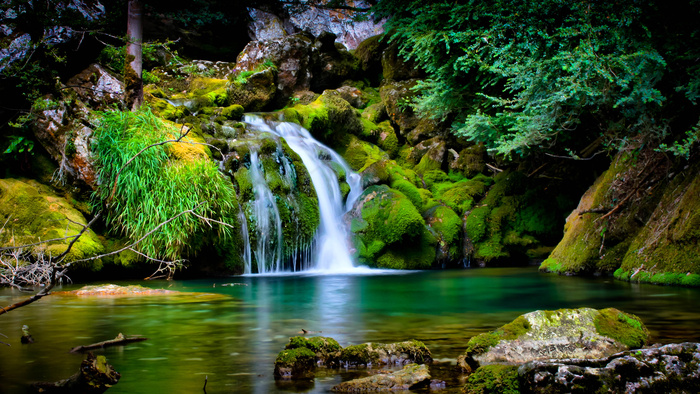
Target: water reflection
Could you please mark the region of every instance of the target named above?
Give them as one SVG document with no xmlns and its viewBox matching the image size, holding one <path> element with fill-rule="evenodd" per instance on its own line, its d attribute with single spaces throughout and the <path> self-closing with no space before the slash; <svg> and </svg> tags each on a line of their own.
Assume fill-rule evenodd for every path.
<svg viewBox="0 0 700 394">
<path fill-rule="evenodd" d="M 532 268 L 520 269 L 485 269 L 407 273 L 400 275 L 267 276 L 155 283 L 149 281 L 148 286 L 191 292 L 217 293 L 217 297 L 95 298 L 72 298 L 53 296 L 0 317 L 0 332 L 9 336 L 12 347 L 0 346 L 0 393 L 22 393 L 28 381 L 53 381 L 65 378 L 76 372 L 82 356 L 68 353 L 69 348 L 113 338 L 118 333 L 147 336 L 150 340 L 124 347 L 99 350 L 122 375 L 121 381 L 109 393 L 176 392 L 200 392 L 206 376 L 208 393 L 263 393 L 288 392 L 289 386 L 276 384 L 272 376 L 274 358 L 290 338 L 304 329 L 335 338 L 343 346 L 368 342 L 392 342 L 415 338 L 426 343 L 437 360 L 455 360 L 470 337 L 508 322 L 520 314 L 538 309 L 554 309 L 587 306 L 596 308 L 615 307 L 639 315 L 650 329 L 656 342 L 699 341 L 700 290 L 628 284 L 600 278 L 572 278 L 541 274 Z M 325 392 L 342 378 L 333 371 L 295 389 L 304 392 Z M 28 346 L 18 344 L 22 324 L 28 324 L 37 343 Z M 0 304 L 8 305 L 24 297 L 11 289 L 0 290 Z"/>
</svg>

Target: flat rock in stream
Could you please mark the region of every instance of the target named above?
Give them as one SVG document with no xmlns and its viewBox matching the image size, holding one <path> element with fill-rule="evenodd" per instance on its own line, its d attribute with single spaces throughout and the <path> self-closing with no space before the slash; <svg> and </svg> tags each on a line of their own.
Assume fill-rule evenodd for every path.
<svg viewBox="0 0 700 394">
<path fill-rule="evenodd" d="M 416 389 L 429 386 L 431 377 L 428 368 L 425 364 L 407 364 L 402 370 L 391 373 L 381 373 L 362 378 L 347 381 L 333 387 L 331 390 L 335 392 L 361 392 Z"/>
<path fill-rule="evenodd" d="M 180 292 L 176 291 L 161 289 L 154 289 L 148 288 L 138 285 L 121 286 L 112 284 L 105 285 L 95 285 L 85 286 L 77 290 L 61 292 L 54 292 L 54 294 L 84 296 L 143 296 L 166 295 L 172 295 L 181 294 Z"/>
</svg>

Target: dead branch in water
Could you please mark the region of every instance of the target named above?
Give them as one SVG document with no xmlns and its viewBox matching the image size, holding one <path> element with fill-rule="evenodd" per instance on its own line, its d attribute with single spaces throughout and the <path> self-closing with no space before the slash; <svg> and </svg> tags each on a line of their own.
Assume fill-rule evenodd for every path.
<svg viewBox="0 0 700 394">
<path fill-rule="evenodd" d="M 70 350 L 70 353 L 78 353 L 82 352 L 96 349 L 100 349 L 113 346 L 122 346 L 131 343 L 139 342 L 147 340 L 148 338 L 140 336 L 125 337 L 121 332 L 113 339 L 104 341 L 88 345 L 80 346 L 75 347 Z"/>
</svg>

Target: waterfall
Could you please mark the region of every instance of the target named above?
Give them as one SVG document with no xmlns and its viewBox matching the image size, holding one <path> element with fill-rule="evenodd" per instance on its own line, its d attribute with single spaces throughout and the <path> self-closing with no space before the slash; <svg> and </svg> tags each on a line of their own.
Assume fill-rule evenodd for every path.
<svg viewBox="0 0 700 394">
<path fill-rule="evenodd" d="M 287 122 L 267 121 L 257 115 L 246 115 L 244 121 L 250 130 L 269 133 L 285 140 L 291 149 L 299 155 L 311 178 L 318 200 L 320 219 L 320 224 L 310 250 L 305 250 L 294 255 L 311 256 L 312 261 L 305 265 L 293 261 L 293 270 L 300 266 L 313 270 L 327 272 L 348 272 L 354 269 L 348 242 L 349 238 L 342 217 L 362 192 L 361 179 L 337 153 L 314 139 L 307 130 L 296 124 Z M 264 213 L 274 211 L 275 199 L 264 181 L 264 176 L 253 160 L 258 160 L 257 153 L 251 152 L 251 162 L 250 171 L 255 190 L 255 214 L 258 218 L 254 229 L 247 229 L 258 234 L 256 251 L 254 253 L 256 261 L 269 260 L 273 257 L 264 247 L 271 241 L 267 237 L 274 234 L 281 238 L 281 224 L 277 224 L 275 229 L 269 222 L 269 218 L 275 215 Z M 331 163 L 341 167 L 345 173 L 347 183 L 351 188 L 344 205 L 337 176 L 331 167 Z M 274 268 L 262 270 L 258 261 L 258 273 L 280 272 L 282 268 L 280 260 L 284 253 L 280 250 L 274 253 Z M 286 174 L 291 172 L 285 158 L 284 163 Z M 284 244 L 280 238 L 275 244 L 280 247 Z M 253 272 L 246 266 L 246 273 Z"/>
<path fill-rule="evenodd" d="M 257 230 L 257 238 L 256 247 L 253 253 L 257 263 L 258 273 L 262 273 L 279 272 L 282 267 L 282 225 L 279 213 L 274 196 L 268 186 L 262 173 L 261 164 L 258 159 L 258 153 L 255 151 L 251 151 L 250 158 L 250 172 L 254 193 L 253 212 Z"/>
</svg>

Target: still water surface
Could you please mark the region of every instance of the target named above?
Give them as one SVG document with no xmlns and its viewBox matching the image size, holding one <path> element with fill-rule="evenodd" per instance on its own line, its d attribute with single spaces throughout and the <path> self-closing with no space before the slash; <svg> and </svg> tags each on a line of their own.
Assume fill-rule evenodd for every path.
<svg viewBox="0 0 700 394">
<path fill-rule="evenodd" d="M 200 393 L 207 377 L 207 393 L 329 392 L 331 386 L 358 375 L 358 371 L 320 372 L 315 381 L 302 386 L 290 387 L 276 384 L 272 375 L 274 359 L 290 338 L 304 329 L 335 338 L 343 346 L 368 342 L 395 342 L 414 338 L 423 341 L 446 371 L 462 351 L 470 337 L 509 322 L 520 314 L 539 309 L 554 309 L 586 306 L 596 308 L 615 307 L 640 316 L 652 333 L 654 342 L 700 341 L 700 289 L 691 289 L 629 284 L 606 278 L 573 278 L 540 273 L 534 268 L 493 268 L 370 275 L 243 277 L 203 280 L 138 283 L 148 287 L 214 294 L 133 298 L 82 298 L 54 295 L 0 317 L 0 331 L 11 346 L 0 345 L 0 393 L 24 392 L 27 382 L 60 380 L 73 374 L 84 356 L 67 353 L 70 348 L 114 338 L 118 333 L 147 336 L 150 340 L 121 347 L 99 350 L 123 377 L 108 393 Z M 0 306 L 9 305 L 26 296 L 14 290 L 0 290 Z M 19 341 L 23 324 L 29 325 L 36 343 L 22 346 Z M 62 290 L 73 290 L 81 286 L 64 286 Z"/>
</svg>

